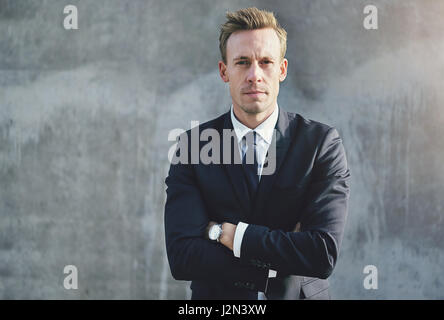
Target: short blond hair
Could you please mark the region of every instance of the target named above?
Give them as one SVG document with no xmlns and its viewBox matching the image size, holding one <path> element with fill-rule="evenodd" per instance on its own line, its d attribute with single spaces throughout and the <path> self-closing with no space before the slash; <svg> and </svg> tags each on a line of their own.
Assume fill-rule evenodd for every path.
<svg viewBox="0 0 444 320">
<path fill-rule="evenodd" d="M 219 40 L 219 46 L 223 62 L 226 64 L 227 62 L 226 58 L 227 44 L 228 39 L 233 32 L 244 30 L 253 30 L 267 28 L 271 28 L 275 30 L 280 42 L 281 56 L 281 61 L 285 56 L 287 43 L 287 33 L 279 24 L 273 12 L 262 10 L 255 7 L 249 7 L 251 8 L 241 9 L 235 12 L 227 12 L 226 17 L 227 21 L 221 26 Z"/>
</svg>

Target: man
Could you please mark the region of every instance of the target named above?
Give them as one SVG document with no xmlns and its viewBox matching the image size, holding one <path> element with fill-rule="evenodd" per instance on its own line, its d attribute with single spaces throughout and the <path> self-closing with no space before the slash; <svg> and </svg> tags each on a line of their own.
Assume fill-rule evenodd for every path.
<svg viewBox="0 0 444 320">
<path fill-rule="evenodd" d="M 168 259 L 173 277 L 178 280 L 191 280 L 192 299 L 329 299 L 328 280 L 337 260 L 347 214 L 350 175 L 342 142 L 336 129 L 321 123 L 305 119 L 300 115 L 284 111 L 277 104 L 280 83 L 286 78 L 288 62 L 285 58 L 286 46 L 286 31 L 280 27 L 272 13 L 249 7 L 227 15 L 227 22 L 221 27 L 220 48 L 222 59 L 219 63 L 220 77 L 229 84 L 232 104 L 229 112 L 182 135 L 178 143 L 191 141 L 192 131 L 216 130 L 226 145 L 225 130 L 233 130 L 230 162 L 194 163 L 189 160 L 210 142 L 200 141 L 197 149 L 192 147 L 179 148 L 175 156 L 183 160 L 172 164 L 166 181 L 167 197 L 165 208 L 165 230 Z M 222 160 L 228 149 L 221 147 L 218 151 Z M 274 170 L 264 173 L 269 163 Z"/>
</svg>

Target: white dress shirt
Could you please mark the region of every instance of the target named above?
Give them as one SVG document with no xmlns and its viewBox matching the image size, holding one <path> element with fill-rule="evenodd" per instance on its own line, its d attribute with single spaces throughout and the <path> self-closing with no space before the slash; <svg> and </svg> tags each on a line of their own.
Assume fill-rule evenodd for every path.
<svg viewBox="0 0 444 320">
<path fill-rule="evenodd" d="M 250 131 L 255 131 L 257 135 L 256 146 L 256 153 L 258 164 L 259 174 L 259 179 L 260 179 L 266 155 L 271 144 L 275 127 L 278 119 L 279 109 L 277 103 L 275 108 L 271 115 L 267 119 L 254 129 L 250 129 L 239 121 L 234 114 L 233 107 L 231 105 L 231 120 L 237 137 L 240 155 L 243 157 L 247 150 L 246 144 L 242 138 Z M 234 256 L 240 258 L 241 252 L 240 252 L 243 236 L 248 226 L 249 225 L 240 221 L 236 228 L 236 231 L 234 237 L 233 248 Z M 276 271 L 269 269 L 269 278 L 276 277 Z"/>
</svg>

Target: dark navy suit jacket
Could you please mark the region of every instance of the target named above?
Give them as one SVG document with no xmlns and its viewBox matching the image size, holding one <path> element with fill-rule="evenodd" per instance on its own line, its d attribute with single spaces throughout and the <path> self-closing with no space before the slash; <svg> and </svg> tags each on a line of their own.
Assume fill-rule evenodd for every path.
<svg viewBox="0 0 444 320">
<path fill-rule="evenodd" d="M 255 199 L 250 199 L 240 164 L 196 164 L 186 163 L 172 164 L 166 179 L 167 195 L 165 210 L 165 234 L 168 259 L 173 277 L 178 280 L 191 280 L 192 299 L 257 299 L 257 291 L 264 291 L 269 299 L 330 298 L 327 279 L 334 269 L 338 256 L 347 215 L 350 174 L 342 141 L 336 129 L 318 122 L 305 119 L 301 115 L 284 111 L 280 108 L 276 129 L 276 169 L 274 174 L 262 176 Z M 233 252 L 222 245 L 204 238 L 205 230 L 209 221 L 237 223 L 241 221 L 249 224 L 242 241 L 240 258 L 234 257 Z M 222 135 L 223 129 L 233 129 L 229 111 L 220 117 L 200 125 L 196 130 L 214 129 Z M 191 146 L 187 149 L 179 148 L 174 156 L 180 157 L 180 152 L 186 152 L 186 158 L 190 161 Z M 277 278 L 268 278 L 268 269 L 277 270 Z M 181 136 L 181 141 L 185 134 L 190 142 L 191 129 Z M 299 232 L 293 231 L 298 222 L 302 225 Z M 208 142 L 200 141 L 199 150 Z M 223 148 L 220 152 L 223 158 Z"/>
</svg>

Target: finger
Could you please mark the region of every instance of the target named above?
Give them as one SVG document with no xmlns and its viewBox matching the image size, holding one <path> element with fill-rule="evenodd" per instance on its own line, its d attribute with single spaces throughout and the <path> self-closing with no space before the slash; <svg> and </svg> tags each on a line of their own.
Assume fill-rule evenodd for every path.
<svg viewBox="0 0 444 320">
<path fill-rule="evenodd" d="M 299 221 L 296 225 L 295 230 L 294 228 L 294 232 L 300 232 L 301 228 L 301 224 Z"/>
</svg>

